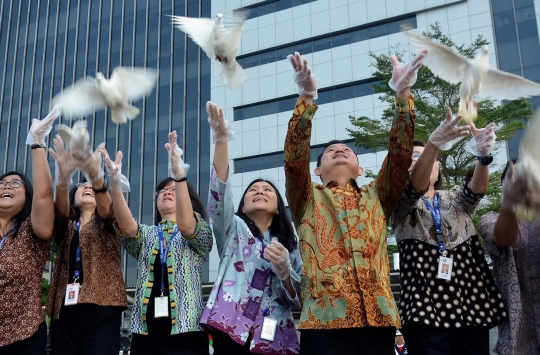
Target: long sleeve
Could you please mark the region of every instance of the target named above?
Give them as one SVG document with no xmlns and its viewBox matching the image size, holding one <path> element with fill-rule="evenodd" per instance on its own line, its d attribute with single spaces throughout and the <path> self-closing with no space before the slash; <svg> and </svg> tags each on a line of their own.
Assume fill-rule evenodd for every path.
<svg viewBox="0 0 540 355">
<path fill-rule="evenodd" d="M 286 197 L 288 201 L 294 223 L 298 227 L 302 220 L 308 202 L 313 200 L 311 184 L 311 177 L 309 169 L 310 157 L 310 146 L 312 122 L 314 116 L 318 108 L 316 104 L 308 104 L 299 99 L 296 104 L 292 117 L 289 122 L 289 126 L 284 145 L 286 188 Z"/>
<path fill-rule="evenodd" d="M 228 245 L 228 241 L 232 236 L 236 235 L 236 224 L 234 212 L 233 197 L 229 178 L 226 182 L 222 182 L 217 176 L 214 165 L 212 165 L 208 200 L 207 207 L 208 212 L 213 222 L 213 229 L 218 252 L 221 258 L 224 246 Z"/>
<path fill-rule="evenodd" d="M 212 236 L 212 231 L 210 227 L 209 223 L 204 220 L 198 212 L 194 212 L 194 216 L 196 220 L 196 228 L 194 233 L 190 236 L 183 236 L 187 242 L 189 247 L 202 257 L 203 259 L 207 258 L 212 248 L 213 243 Z"/>
<path fill-rule="evenodd" d="M 416 116 L 414 110 L 414 99 L 411 95 L 410 97 L 398 98 L 395 99 L 395 109 L 394 118 L 390 134 L 388 154 L 383 163 L 377 179 L 377 184 L 378 194 L 387 219 L 388 220 L 392 213 L 397 207 L 409 177 L 408 172 L 411 162 L 411 157 L 414 144 L 414 123 Z"/>
</svg>

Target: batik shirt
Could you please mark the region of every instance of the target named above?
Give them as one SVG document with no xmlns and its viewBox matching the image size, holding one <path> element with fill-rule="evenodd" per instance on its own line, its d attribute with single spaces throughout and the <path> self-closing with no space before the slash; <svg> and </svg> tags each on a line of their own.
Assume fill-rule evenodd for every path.
<svg viewBox="0 0 540 355">
<path fill-rule="evenodd" d="M 388 155 L 382 166 L 377 179 L 360 188 L 352 178 L 343 190 L 334 181 L 323 185 L 312 182 L 309 169 L 310 159 L 310 144 L 312 121 L 318 106 L 298 100 L 290 122 L 285 143 L 286 194 L 294 221 L 300 238 L 300 251 L 304 265 L 302 280 L 303 309 L 299 329 L 335 329 L 373 326 L 378 327 L 399 327 L 400 323 L 389 280 L 389 267 L 387 251 L 387 221 L 398 202 L 407 180 L 413 145 L 415 115 L 413 97 L 396 99 L 394 118 L 391 129 Z"/>
<path fill-rule="evenodd" d="M 540 217 L 533 221 L 529 221 L 519 218 L 518 223 L 519 233 L 515 243 L 512 247 L 500 248 L 495 245 L 492 240 L 494 226 L 498 218 L 498 213 L 490 212 L 481 217 L 478 223 L 478 229 L 484 240 L 485 249 L 491 256 L 495 278 L 500 290 L 509 315 L 508 320 L 499 325 L 499 334 L 495 352 L 500 355 L 540 354 Z"/>
<path fill-rule="evenodd" d="M 300 275 L 302 264 L 297 248 L 289 253 L 291 265 L 291 281 L 297 293 L 296 298 L 292 299 L 279 278 L 271 272 L 270 262 L 263 258 L 264 247 L 271 243 L 272 236 L 270 232 L 265 232 L 262 239 L 254 236 L 244 221 L 234 213 L 233 199 L 230 182 L 224 183 L 219 180 L 212 166 L 208 211 L 213 221 L 213 228 L 217 246 L 221 261 L 218 274 L 202 317 L 201 322 L 226 333 L 239 344 L 244 344 L 251 334 L 250 352 L 262 354 L 299 354 L 299 345 L 297 335 L 290 307 L 301 307 L 298 297 L 300 290 Z M 277 321 L 278 327 L 272 342 L 260 338 L 264 316 L 268 309 Z"/>
<path fill-rule="evenodd" d="M 169 251 L 167 255 L 167 284 L 169 288 L 170 316 L 172 324 L 171 335 L 193 331 L 201 331 L 199 320 L 204 306 L 202 297 L 201 280 L 203 266 L 211 250 L 213 242 L 211 227 L 198 213 L 194 212 L 197 222 L 195 232 L 190 236 L 182 236 L 180 232 L 174 239 L 170 240 L 170 236 L 177 226 L 175 221 L 162 221 L 163 238 L 170 242 Z M 156 256 L 160 249 L 158 231 L 158 226 L 140 224 L 137 236 L 129 238 L 123 237 L 122 233 L 115 223 L 116 232 L 121 238 L 122 246 L 138 261 L 137 282 L 130 331 L 134 333 L 146 335 L 148 331 L 146 321 L 147 307 L 154 282 L 162 282 L 154 279 L 153 264 L 161 262 Z"/>
<path fill-rule="evenodd" d="M 409 182 L 404 192 L 398 208 L 392 217 L 392 222 L 400 253 L 400 280 L 401 286 L 399 312 L 403 324 L 420 324 L 445 329 L 473 326 L 495 327 L 507 316 L 502 299 L 488 266 L 471 217 L 484 194 L 474 194 L 468 183 L 464 182 L 462 186 L 456 186 L 449 190 L 437 190 L 442 222 L 441 226 L 447 257 L 454 259 L 450 280 L 437 278 L 440 255 L 432 214 L 421 197 L 425 194 L 415 190 Z M 428 200 L 433 206 L 433 199 Z"/>
</svg>

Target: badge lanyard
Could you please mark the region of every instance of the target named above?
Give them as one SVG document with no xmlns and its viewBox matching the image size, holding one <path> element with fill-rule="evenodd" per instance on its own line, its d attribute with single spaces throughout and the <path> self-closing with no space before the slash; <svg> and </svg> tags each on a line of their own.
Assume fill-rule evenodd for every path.
<svg viewBox="0 0 540 355">
<path fill-rule="evenodd" d="M 160 260 L 162 268 L 161 273 L 161 298 L 165 290 L 165 285 L 164 281 L 165 277 L 165 271 L 167 268 L 167 257 L 169 249 L 173 239 L 178 234 L 178 230 L 179 229 L 175 228 L 172 234 L 169 238 L 169 243 L 168 241 L 166 249 L 164 243 L 164 239 L 161 222 L 158 225 L 158 232 L 160 247 Z"/>
<path fill-rule="evenodd" d="M 273 283 L 275 274 L 271 269 L 269 273 L 270 278 L 270 282 L 268 296 L 268 301 L 269 303 L 267 308 L 263 312 L 263 322 L 260 337 L 261 339 L 266 340 L 273 342 L 274 340 L 277 327 L 277 321 L 271 314 L 272 307 L 272 303 Z M 263 247 L 260 253 L 264 254 L 266 246 L 262 241 Z"/>
<path fill-rule="evenodd" d="M 1 250 L 3 246 L 7 239 L 7 238 L 12 231 L 14 230 L 15 226 L 12 226 L 5 235 L 0 242 L 0 250 Z"/>
<path fill-rule="evenodd" d="M 433 207 L 427 198 L 422 197 L 426 207 L 430 212 L 432 216 L 436 232 L 437 239 L 440 253 L 444 256 L 448 253 L 446 252 L 443 238 L 442 225 L 442 220 L 441 216 L 439 203 L 438 196 L 434 194 Z"/>
<path fill-rule="evenodd" d="M 77 221 L 76 226 L 76 230 L 79 235 L 79 241 L 77 246 L 75 263 L 74 268 L 74 275 L 73 277 L 74 281 L 72 282 L 76 283 L 80 276 L 80 270 L 82 257 L 81 259 L 80 237 L 81 239 L 80 232 L 80 221 Z"/>
</svg>

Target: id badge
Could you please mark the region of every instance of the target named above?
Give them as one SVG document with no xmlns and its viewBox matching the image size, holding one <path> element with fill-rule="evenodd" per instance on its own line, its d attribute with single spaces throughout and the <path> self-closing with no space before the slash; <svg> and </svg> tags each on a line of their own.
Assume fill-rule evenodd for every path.
<svg viewBox="0 0 540 355">
<path fill-rule="evenodd" d="M 167 295 L 162 297 L 156 297 L 155 300 L 155 313 L 154 317 L 156 318 L 163 317 L 167 317 L 169 316 L 168 309 L 169 304 Z"/>
<path fill-rule="evenodd" d="M 67 284 L 67 285 L 64 304 L 67 306 L 72 305 L 76 305 L 78 302 L 79 293 L 80 289 L 80 284 L 78 283 L 75 283 L 71 284 Z"/>
<path fill-rule="evenodd" d="M 441 255 L 440 258 L 438 268 L 438 273 L 437 277 L 440 279 L 449 280 L 451 280 L 452 271 L 453 263 L 453 259 L 448 257 L 445 257 Z"/>
<path fill-rule="evenodd" d="M 265 317 L 263 322 L 261 335 L 261 339 L 271 341 L 275 340 L 274 339 L 277 326 L 277 320 L 270 316 L 266 316 L 268 317 Z"/>
</svg>

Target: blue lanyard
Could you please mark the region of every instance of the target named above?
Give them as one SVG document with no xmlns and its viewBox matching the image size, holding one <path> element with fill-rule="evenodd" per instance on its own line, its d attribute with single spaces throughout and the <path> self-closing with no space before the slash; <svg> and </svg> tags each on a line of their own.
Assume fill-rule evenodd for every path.
<svg viewBox="0 0 540 355">
<path fill-rule="evenodd" d="M 162 268 L 161 271 L 162 275 L 161 280 L 161 295 L 162 297 L 165 290 L 165 286 L 164 282 L 165 276 L 165 272 L 167 268 L 167 257 L 169 249 L 173 239 L 178 234 L 178 230 L 176 226 L 172 234 L 169 238 L 166 249 L 164 246 L 164 239 L 161 222 L 158 225 L 158 232 L 160 247 L 160 260 Z"/>
<path fill-rule="evenodd" d="M 79 242 L 77 246 L 75 263 L 74 270 L 74 277 L 73 275 L 74 282 L 76 282 L 80 276 L 80 269 L 82 257 L 81 259 L 80 237 L 81 239 L 80 232 L 80 221 L 77 221 L 76 226 L 77 233 L 79 234 Z"/>
<path fill-rule="evenodd" d="M 0 250 L 1 250 L 3 246 L 6 241 L 9 234 L 14 230 L 15 226 L 16 225 L 12 226 L 4 236 L 0 242 Z"/>
<path fill-rule="evenodd" d="M 438 195 L 434 195 L 433 207 L 427 198 L 422 197 L 426 207 L 431 213 L 433 219 L 440 252 L 443 253 L 445 252 L 445 247 L 443 238 L 442 225 L 442 221 L 439 204 Z"/>
</svg>

